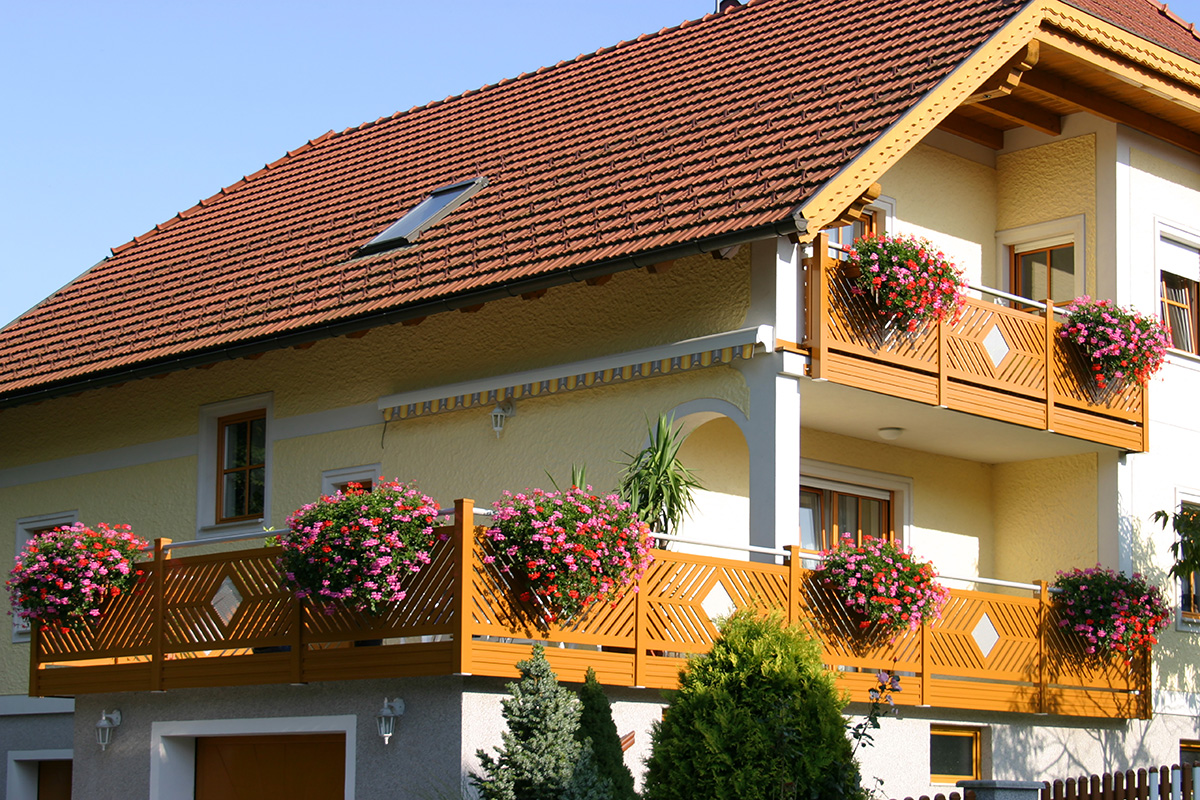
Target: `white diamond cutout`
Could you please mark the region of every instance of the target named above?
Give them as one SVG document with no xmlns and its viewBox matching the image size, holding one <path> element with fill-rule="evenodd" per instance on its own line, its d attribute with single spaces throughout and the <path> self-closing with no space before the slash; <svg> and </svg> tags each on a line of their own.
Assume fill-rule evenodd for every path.
<svg viewBox="0 0 1200 800">
<path fill-rule="evenodd" d="M 701 606 L 711 620 L 728 616 L 736 610 L 737 606 L 721 582 L 717 582 L 702 601 Z"/>
<path fill-rule="evenodd" d="M 971 634 L 984 657 L 987 658 L 999 640 L 1000 636 L 992 622 L 985 612 L 976 625 Z"/>
<path fill-rule="evenodd" d="M 1002 332 L 999 325 L 993 325 L 993 326 L 983 341 L 984 348 L 992 362 L 997 369 L 1011 349 Z"/>
<path fill-rule="evenodd" d="M 229 576 L 226 576 L 210 601 L 219 619 L 227 626 L 232 619 L 243 599 L 236 586 Z"/>
</svg>

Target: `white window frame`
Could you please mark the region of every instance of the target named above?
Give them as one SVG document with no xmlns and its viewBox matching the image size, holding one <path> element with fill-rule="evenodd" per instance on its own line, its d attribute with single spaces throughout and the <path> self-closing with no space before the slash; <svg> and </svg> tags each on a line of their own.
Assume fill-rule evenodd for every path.
<svg viewBox="0 0 1200 800">
<path fill-rule="evenodd" d="M 1173 578 L 1172 596 L 1174 600 L 1176 623 L 1176 630 L 1193 633 L 1200 632 L 1200 622 L 1193 618 L 1184 617 L 1181 589 L 1179 579 Z M 1184 504 L 1200 506 L 1200 489 L 1177 487 L 1175 491 L 1175 500 L 1172 513 L 1179 511 Z M 1173 530 L 1169 525 L 1167 529 L 1174 536 Z"/>
<path fill-rule="evenodd" d="M 152 722 L 150 736 L 150 785 L 149 800 L 194 800 L 195 766 L 195 739 L 199 737 L 224 736 L 303 734 L 312 733 L 345 733 L 345 800 L 355 800 L 357 749 L 357 715 L 344 715 L 171 721 Z"/>
<path fill-rule="evenodd" d="M 253 532 L 263 529 L 271 514 L 272 490 L 272 465 L 276 430 L 273 421 L 273 393 L 266 393 L 205 405 L 200 408 L 197 450 L 197 508 L 196 539 Z M 263 518 L 216 524 L 216 511 L 218 440 L 218 420 L 230 415 L 264 409 L 266 428 L 264 494 Z"/>
<path fill-rule="evenodd" d="M 897 543 L 907 545 L 911 542 L 913 519 L 912 503 L 914 479 L 898 475 L 805 458 L 800 459 L 801 486 L 838 491 L 890 500 L 892 504 L 892 516 Z"/>
<path fill-rule="evenodd" d="M 7 751 L 7 775 L 6 796 L 7 800 L 38 800 L 38 765 L 45 761 L 73 761 L 73 749 L 44 749 L 42 750 L 17 750 Z"/>
<path fill-rule="evenodd" d="M 1015 294 L 1013 290 L 1011 265 L 1013 254 L 1068 244 L 1074 245 L 1074 297 L 1080 297 L 1086 293 L 1086 219 L 1084 215 L 1075 215 L 1066 218 L 997 231 L 995 235 L 996 245 L 996 272 L 1003 291 Z M 1027 298 L 1039 301 L 1044 298 Z"/>
<path fill-rule="evenodd" d="M 1171 240 L 1186 247 L 1200 250 L 1200 231 L 1176 222 L 1156 217 L 1154 221 L 1154 268 L 1153 272 L 1155 307 L 1157 316 L 1162 319 L 1163 309 L 1161 273 L 1165 271 L 1191 281 L 1196 284 L 1195 290 L 1200 291 L 1200 262 L 1197 263 L 1196 268 L 1185 274 L 1168 267 L 1162 254 L 1161 246 L 1164 239 Z M 1200 354 L 1171 347 L 1170 350 L 1173 355 L 1193 360 L 1200 358 Z M 1192 319 L 1192 324 L 1200 327 L 1200 319 Z"/>
<path fill-rule="evenodd" d="M 33 536 L 35 531 L 53 527 L 70 526 L 78 521 L 78 510 L 51 513 L 19 518 L 16 522 L 14 557 L 19 557 L 28 542 Z M 24 619 L 14 616 L 12 628 L 12 643 L 30 642 L 30 624 Z"/>
<path fill-rule="evenodd" d="M 334 469 L 322 472 L 321 483 L 321 496 L 332 495 L 338 486 L 351 482 L 361 482 L 368 481 L 377 482 L 381 475 L 382 466 L 379 462 L 375 464 Z"/>
</svg>

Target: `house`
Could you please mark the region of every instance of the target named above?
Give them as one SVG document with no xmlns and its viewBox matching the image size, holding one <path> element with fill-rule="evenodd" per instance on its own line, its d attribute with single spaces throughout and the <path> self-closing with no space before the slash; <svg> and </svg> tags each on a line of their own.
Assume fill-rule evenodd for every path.
<svg viewBox="0 0 1200 800">
<path fill-rule="evenodd" d="M 471 583 L 471 505 L 457 506 L 455 563 L 426 604 L 390 619 L 381 647 L 349 647 L 385 624 L 356 617 L 310 618 L 274 577 L 261 532 L 324 491 L 380 475 L 414 481 L 448 507 L 487 502 L 585 462 L 595 486 L 614 485 L 621 451 L 638 447 L 648 416 L 669 412 L 691 432 L 682 456 L 706 486 L 679 545 L 659 563 L 694 570 L 686 597 L 665 598 L 673 576 L 626 600 L 610 629 L 556 634 L 574 646 L 550 649 L 565 680 L 593 662 L 611 686 L 619 731 L 635 733 L 628 762 L 639 763 L 681 654 L 703 649 L 713 612 L 775 592 L 796 616 L 800 559 L 774 554 L 787 546 L 816 549 L 839 533 L 893 535 L 936 564 L 957 592 L 941 623 L 895 645 L 828 653 L 856 702 L 879 667 L 906 672 L 902 718 L 889 720 L 862 765 L 893 794 L 941 790 L 959 776 L 1030 779 L 1175 761 L 1200 745 L 1196 593 L 1166 580 L 1171 537 L 1149 521 L 1153 511 L 1200 503 L 1198 284 L 1200 280 L 1200 40 L 1191 26 L 1151 0 L 758 0 L 726 2 L 720 13 L 310 142 L 150 230 L 0 331 L 0 528 L 17 549 L 38 530 L 75 521 L 126 523 L 159 540 L 148 599 L 91 638 L 16 629 L 1 651 L 0 744 L 10 800 L 37 797 L 72 765 L 77 798 L 230 796 L 225 779 L 260 797 L 289 776 L 347 799 L 455 793 L 477 750 L 499 742 L 502 687 L 525 646 Z M 1178 614 L 1150 663 L 1087 665 L 1064 656 L 1063 634 L 1043 627 L 1054 572 L 1099 563 L 1163 583 Z M 960 264 L 973 288 L 965 320 L 899 336 L 882 329 L 838 278 L 842 247 L 864 230 L 925 236 Z M 1053 305 L 1087 293 L 1169 317 L 1176 337 L 1165 368 L 1148 387 L 1098 395 L 1056 334 Z M 389 744 L 375 732 L 380 701 L 401 697 L 407 708 Z M 104 750 L 94 731 L 122 713 Z M 251 444 L 242 460 L 225 458 L 238 435 Z"/>
</svg>

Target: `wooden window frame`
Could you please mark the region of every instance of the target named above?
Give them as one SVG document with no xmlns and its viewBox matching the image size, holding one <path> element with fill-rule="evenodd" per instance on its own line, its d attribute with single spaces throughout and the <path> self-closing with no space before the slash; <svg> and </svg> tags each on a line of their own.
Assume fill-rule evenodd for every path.
<svg viewBox="0 0 1200 800">
<path fill-rule="evenodd" d="M 247 464 L 242 467 L 224 468 L 226 431 L 229 426 L 261 419 L 265 430 L 267 415 L 265 407 L 248 411 L 229 415 L 218 418 L 216 423 L 217 441 L 216 474 L 216 495 L 215 524 L 223 524 L 264 518 L 266 514 L 265 504 L 266 500 L 265 482 L 266 478 L 266 449 L 269 444 L 264 434 L 264 458 L 261 463 Z M 237 472 L 246 472 L 247 500 L 249 500 L 249 489 L 250 485 L 249 474 L 254 469 L 262 469 L 264 474 L 263 511 L 230 516 L 224 516 L 224 488 L 226 475 Z"/>
<path fill-rule="evenodd" d="M 1175 348 L 1173 339 L 1171 347 L 1200 356 L 1200 290 L 1200 283 L 1166 270 L 1161 270 L 1159 278 L 1161 314 L 1163 321 L 1169 324 L 1170 319 L 1169 308 L 1174 307 L 1182 310 L 1189 320 L 1191 328 L 1189 340 L 1185 348 Z M 1188 293 L 1188 303 L 1181 303 L 1168 297 L 1167 275 L 1183 283 L 1183 287 Z"/>
<path fill-rule="evenodd" d="M 893 491 L 877 490 L 865 486 L 860 488 L 879 494 L 886 494 L 886 497 L 879 497 L 872 494 L 860 494 L 851 490 L 855 487 L 831 488 L 801 484 L 801 494 L 808 493 L 818 496 L 818 506 L 819 528 L 816 533 L 820 546 L 818 550 L 801 549 L 805 552 L 818 552 L 832 547 L 835 542 L 839 541 L 842 534 L 837 525 L 837 499 L 842 496 L 858 498 L 860 505 L 862 500 L 870 500 L 880 502 L 882 506 L 881 514 L 884 521 L 883 538 L 887 541 L 896 541 L 895 506 L 895 495 Z M 854 533 L 855 545 L 861 544 L 863 537 L 861 527 Z M 858 518 L 862 520 L 861 510 Z"/>
<path fill-rule="evenodd" d="M 931 725 L 930 730 L 931 752 L 930 779 L 932 784 L 954 784 L 961 780 L 982 780 L 982 770 L 981 760 L 982 744 L 982 729 L 954 726 Z M 934 736 L 950 736 L 972 739 L 972 760 L 975 774 L 967 775 L 953 775 L 932 773 L 932 740 Z"/>
<path fill-rule="evenodd" d="M 826 228 L 830 244 L 845 248 L 851 247 L 854 240 L 869 233 L 875 233 L 880 231 L 882 227 L 879 221 L 880 211 L 869 208 L 862 213 L 862 218 L 849 224 Z M 849 241 L 843 241 L 843 234 L 849 232 Z"/>
<path fill-rule="evenodd" d="M 1021 273 L 1019 265 L 1021 257 L 1038 253 L 1046 253 L 1046 283 L 1048 296 L 1052 291 L 1052 277 L 1050 263 L 1050 252 L 1067 248 L 1072 248 L 1073 279 L 1075 279 L 1074 270 L 1077 263 L 1075 256 L 1074 249 L 1077 245 L 1073 240 L 1056 244 L 1026 246 L 1022 245 L 1014 245 L 1009 247 L 1009 285 L 1011 294 L 1039 302 L 1046 302 L 1050 297 L 1037 298 L 1029 295 L 1029 289 L 1021 285 Z M 1040 310 L 1035 307 L 1017 303 L 1016 307 L 1022 310 Z M 1072 295 L 1075 296 L 1075 286 L 1072 286 Z"/>
</svg>

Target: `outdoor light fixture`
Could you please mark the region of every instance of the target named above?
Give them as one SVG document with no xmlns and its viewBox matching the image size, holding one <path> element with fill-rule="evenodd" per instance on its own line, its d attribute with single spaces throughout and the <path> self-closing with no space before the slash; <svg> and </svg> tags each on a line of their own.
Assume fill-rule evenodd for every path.
<svg viewBox="0 0 1200 800">
<path fill-rule="evenodd" d="M 892 441 L 898 439 L 903 434 L 905 429 L 900 427 L 882 427 L 877 430 L 877 433 L 880 438 L 888 441 Z"/>
<path fill-rule="evenodd" d="M 515 407 L 512 400 L 500 400 L 491 413 L 491 418 L 492 428 L 498 439 L 503 431 L 506 419 L 515 416 Z"/>
<path fill-rule="evenodd" d="M 111 741 L 113 729 L 121 725 L 122 717 L 120 710 L 115 710 L 110 713 L 103 710 L 102 711 L 100 720 L 96 723 L 96 739 L 103 752 L 107 747 Z"/>
<path fill-rule="evenodd" d="M 383 739 L 385 745 L 389 743 L 389 739 L 395 732 L 396 720 L 405 713 L 405 702 L 399 697 L 390 701 L 385 697 L 383 707 L 376 716 L 378 732 Z"/>
</svg>

